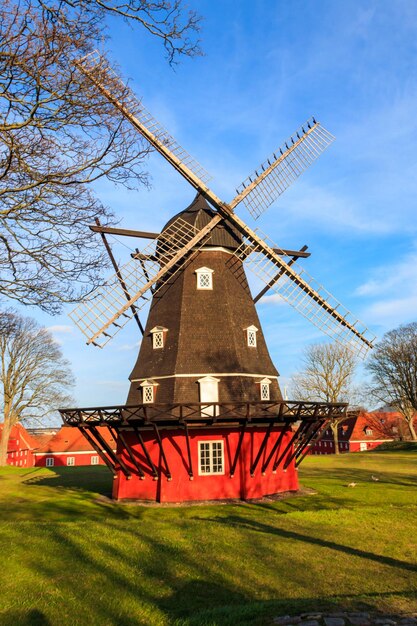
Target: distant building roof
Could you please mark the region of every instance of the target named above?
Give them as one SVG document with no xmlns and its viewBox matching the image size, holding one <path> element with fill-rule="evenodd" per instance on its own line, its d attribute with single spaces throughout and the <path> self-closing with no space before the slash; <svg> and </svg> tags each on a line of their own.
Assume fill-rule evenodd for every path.
<svg viewBox="0 0 417 626">
<path fill-rule="evenodd" d="M 60 430 L 41 445 L 39 447 L 36 451 L 37 454 L 59 453 L 76 452 L 74 451 L 86 452 L 93 451 L 93 449 L 89 443 L 78 429 L 66 426 L 63 426 Z M 100 434 L 113 449 L 115 448 L 115 443 L 107 428 L 103 427 L 98 427 Z"/>
</svg>

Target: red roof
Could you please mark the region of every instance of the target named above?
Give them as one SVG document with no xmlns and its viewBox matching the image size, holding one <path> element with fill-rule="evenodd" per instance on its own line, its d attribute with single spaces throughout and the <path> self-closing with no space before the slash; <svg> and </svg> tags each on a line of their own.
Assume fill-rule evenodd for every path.
<svg viewBox="0 0 417 626">
<path fill-rule="evenodd" d="M 93 451 L 93 449 L 87 440 L 77 428 L 67 426 L 63 426 L 58 432 L 41 445 L 36 451 L 36 453 L 54 453 L 77 452 L 88 452 Z M 114 449 L 116 445 L 114 440 L 106 427 L 98 427 L 98 430 L 105 441 Z"/>
</svg>

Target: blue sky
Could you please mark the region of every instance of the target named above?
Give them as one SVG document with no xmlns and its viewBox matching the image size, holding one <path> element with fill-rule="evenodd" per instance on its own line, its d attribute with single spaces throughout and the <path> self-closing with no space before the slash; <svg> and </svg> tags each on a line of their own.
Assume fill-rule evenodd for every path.
<svg viewBox="0 0 417 626">
<path fill-rule="evenodd" d="M 148 109 L 213 176 L 211 187 L 226 201 L 234 198 L 236 186 L 312 114 L 336 137 L 336 141 L 300 179 L 255 224 L 281 247 L 296 248 L 308 243 L 312 256 L 303 262 L 304 267 L 378 336 L 391 328 L 417 319 L 417 222 L 416 217 L 417 177 L 417 3 L 411 1 L 317 0 L 190 0 L 189 5 L 204 16 L 201 35 L 205 57 L 185 60 L 173 70 L 166 61 L 159 41 L 112 21 L 108 50 Z M 54 318 L 28 309 L 24 310 L 51 329 L 78 377 L 74 400 L 78 406 L 120 404 L 126 400 L 129 374 L 136 358 L 140 336 L 133 322 L 102 350 L 88 346 L 65 314 Z M 132 193 L 102 182 L 95 188 L 102 201 L 113 209 L 126 228 L 159 231 L 171 216 L 189 205 L 195 192 L 158 154 L 148 158 L 153 188 Z M 316 329 L 274 296 L 259 302 L 259 314 L 273 360 L 281 373 L 283 387 L 299 366 L 304 346 L 326 339 Z M 127 261 L 136 241 L 126 240 L 119 244 L 111 240 L 120 263 Z M 255 225 L 242 206 L 239 213 L 251 226 Z"/>
</svg>

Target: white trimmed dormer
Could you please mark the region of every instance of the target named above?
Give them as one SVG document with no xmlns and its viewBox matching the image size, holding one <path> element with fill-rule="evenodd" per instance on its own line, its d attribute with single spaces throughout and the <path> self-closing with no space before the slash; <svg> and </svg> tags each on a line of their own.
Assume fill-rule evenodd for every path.
<svg viewBox="0 0 417 626">
<path fill-rule="evenodd" d="M 266 401 L 270 400 L 270 388 L 271 380 L 268 378 L 264 378 L 257 383 L 260 385 L 260 400 L 262 401 Z"/>
<path fill-rule="evenodd" d="M 257 346 L 257 335 L 258 329 L 256 326 L 252 325 L 244 329 L 246 333 L 247 345 L 248 347 L 252 347 L 256 348 Z"/>
<path fill-rule="evenodd" d="M 207 375 L 197 381 L 199 385 L 199 389 L 200 403 L 207 402 L 208 406 L 202 408 L 202 415 L 209 416 L 214 416 L 216 413 L 216 406 L 210 406 L 211 403 L 215 403 L 219 402 L 219 397 L 218 384 L 220 381 L 220 379 Z"/>
<path fill-rule="evenodd" d="M 160 349 L 164 347 L 166 338 L 166 334 L 168 331 L 168 329 L 161 326 L 156 326 L 150 330 L 152 337 L 152 343 L 153 349 Z"/>
<path fill-rule="evenodd" d="M 195 270 L 196 275 L 197 279 L 197 290 L 213 290 L 213 276 L 214 270 L 207 267 L 202 267 Z"/>
<path fill-rule="evenodd" d="M 144 380 L 140 385 L 142 388 L 142 400 L 143 404 L 147 404 L 155 402 L 156 389 L 159 384 L 154 381 L 150 380 Z"/>
</svg>

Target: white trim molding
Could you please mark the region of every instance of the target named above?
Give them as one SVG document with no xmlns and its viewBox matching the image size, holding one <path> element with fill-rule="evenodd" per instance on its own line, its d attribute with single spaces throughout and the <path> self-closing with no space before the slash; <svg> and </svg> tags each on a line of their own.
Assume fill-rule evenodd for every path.
<svg viewBox="0 0 417 626">
<path fill-rule="evenodd" d="M 239 372 L 235 373 L 216 373 L 202 373 L 180 374 L 176 374 L 161 376 L 152 376 L 152 380 L 159 380 L 175 378 L 198 378 L 196 379 L 207 377 L 239 377 L 260 378 L 264 378 L 264 377 L 276 380 L 278 380 L 278 376 L 269 374 L 260 373 L 252 374 Z M 138 379 L 131 379 L 132 384 L 134 382 L 146 381 L 148 378 L 142 378 Z"/>
</svg>

